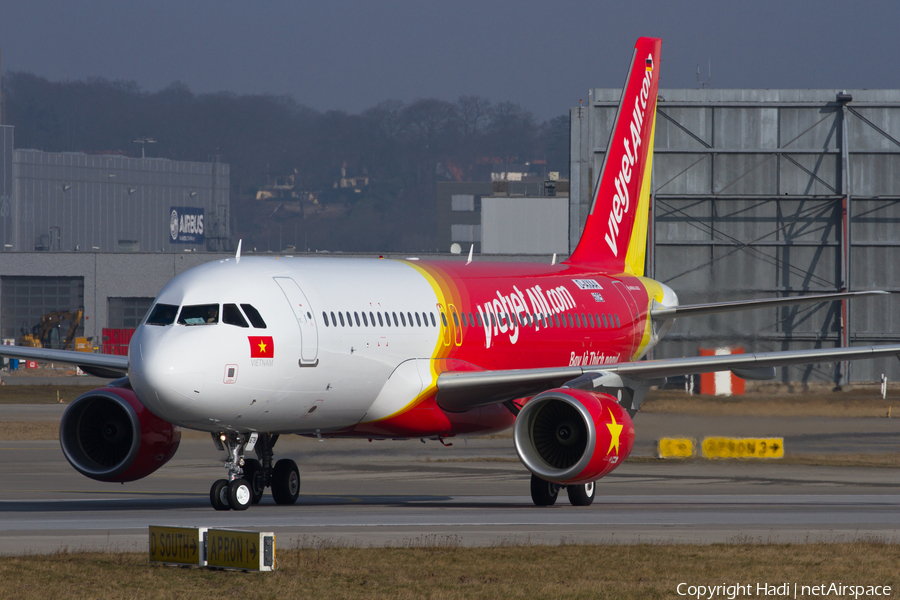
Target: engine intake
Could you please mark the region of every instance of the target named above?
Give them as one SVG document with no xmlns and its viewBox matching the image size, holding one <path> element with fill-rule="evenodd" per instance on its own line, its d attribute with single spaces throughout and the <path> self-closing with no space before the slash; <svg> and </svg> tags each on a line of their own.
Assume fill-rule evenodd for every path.
<svg viewBox="0 0 900 600">
<path fill-rule="evenodd" d="M 63 415 L 60 425 L 60 442 L 64 455 L 73 467 L 85 476 L 103 482 L 120 482 L 133 481 L 147 476 L 170 460 L 179 446 L 181 433 L 179 428 L 155 416 L 146 409 L 126 382 L 120 386 L 113 385 L 88 392 L 72 402 Z"/>
<path fill-rule="evenodd" d="M 623 462 L 631 452 L 634 441 L 634 426 L 628 414 L 610 395 L 581 390 L 562 388 L 547 391 L 534 397 L 525 404 L 517 417 L 514 430 L 515 446 L 520 459 L 531 472 L 545 480 L 566 485 L 591 482 L 607 474 Z"/>
</svg>

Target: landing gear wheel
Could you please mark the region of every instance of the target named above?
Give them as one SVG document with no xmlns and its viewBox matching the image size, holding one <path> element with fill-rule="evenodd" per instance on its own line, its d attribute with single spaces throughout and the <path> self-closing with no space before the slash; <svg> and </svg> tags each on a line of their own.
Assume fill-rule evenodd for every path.
<svg viewBox="0 0 900 600">
<path fill-rule="evenodd" d="M 300 483 L 299 471 L 295 462 L 289 459 L 281 459 L 274 466 L 271 485 L 273 498 L 277 504 L 284 505 L 290 505 L 295 503 L 299 495 Z"/>
<path fill-rule="evenodd" d="M 228 502 L 227 492 L 228 488 L 228 481 L 224 479 L 221 479 L 214 482 L 210 490 L 210 501 L 213 508 L 219 511 L 227 511 L 231 508 Z"/>
<path fill-rule="evenodd" d="M 244 479 L 236 479 L 228 483 L 227 488 L 227 493 L 228 503 L 233 510 L 242 511 L 247 509 L 251 505 L 252 495 L 250 484 Z"/>
<path fill-rule="evenodd" d="M 580 485 L 570 485 L 566 486 L 568 496 L 570 503 L 574 506 L 590 506 L 594 500 L 596 488 L 594 481 L 589 483 Z"/>
<path fill-rule="evenodd" d="M 243 467 L 243 477 L 250 485 L 252 496 L 251 504 L 255 505 L 259 503 L 263 497 L 265 489 L 265 476 L 259 461 L 255 459 L 247 459 Z"/>
<path fill-rule="evenodd" d="M 532 473 L 531 482 L 531 494 L 534 504 L 538 506 L 551 506 L 556 502 L 559 491 L 559 485 L 543 480 Z"/>
</svg>

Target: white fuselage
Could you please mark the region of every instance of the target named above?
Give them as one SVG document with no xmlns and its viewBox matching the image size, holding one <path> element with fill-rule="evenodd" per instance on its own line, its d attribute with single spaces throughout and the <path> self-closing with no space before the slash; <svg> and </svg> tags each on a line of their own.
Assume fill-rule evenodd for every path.
<svg viewBox="0 0 900 600">
<path fill-rule="evenodd" d="M 407 264 L 391 261 L 277 257 L 248 257 L 211 262 L 173 279 L 161 292 L 155 302 L 179 307 L 203 305 L 252 305 L 265 322 L 266 328 L 228 324 L 220 320 L 214 324 L 141 324 L 130 344 L 130 381 L 139 398 L 153 413 L 174 424 L 201 430 L 285 431 L 311 433 L 349 427 L 361 422 L 387 417 L 410 403 L 429 381 L 428 363 L 439 340 L 440 328 L 432 325 L 394 325 L 394 315 L 436 316 L 437 297 L 427 280 Z M 381 393 L 395 369 L 408 360 L 404 375 Z M 355 321 L 364 314 L 367 322 L 373 315 L 378 325 L 358 326 Z M 340 326 L 331 325 L 332 316 L 354 322 Z M 383 322 L 390 316 L 390 327 Z"/>
</svg>

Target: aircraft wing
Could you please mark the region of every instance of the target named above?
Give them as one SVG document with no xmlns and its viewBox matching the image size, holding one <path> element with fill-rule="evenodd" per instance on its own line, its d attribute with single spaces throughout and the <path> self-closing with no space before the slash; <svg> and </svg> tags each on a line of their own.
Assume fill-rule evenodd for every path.
<svg viewBox="0 0 900 600">
<path fill-rule="evenodd" d="M 129 361 L 127 356 L 100 354 L 76 351 L 46 349 L 23 346 L 0 346 L 0 356 L 20 359 L 45 361 L 76 365 L 89 374 L 106 378 L 118 378 L 126 375 L 128 371 Z"/>
<path fill-rule="evenodd" d="M 900 357 L 900 344 L 851 347 L 692 357 L 631 362 L 607 365 L 492 371 L 443 372 L 437 379 L 437 402 L 444 409 L 457 412 L 533 395 L 561 385 L 586 373 L 608 372 L 624 375 L 636 379 L 661 379 L 670 376 L 732 370 L 750 372 L 790 365 L 865 359 L 892 356 Z"/>
</svg>

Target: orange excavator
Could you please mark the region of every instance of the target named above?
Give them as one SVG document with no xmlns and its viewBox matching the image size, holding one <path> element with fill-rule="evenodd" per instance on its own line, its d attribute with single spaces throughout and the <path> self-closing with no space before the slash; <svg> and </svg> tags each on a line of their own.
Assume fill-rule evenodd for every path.
<svg viewBox="0 0 900 600">
<path fill-rule="evenodd" d="M 73 349 L 75 337 L 83 316 L 83 309 L 77 309 L 72 311 L 55 311 L 42 315 L 40 323 L 34 326 L 31 333 L 26 333 L 23 326 L 22 333 L 18 341 L 19 346 L 42 348 Z M 62 324 L 66 322 L 70 323 L 68 330 L 64 338 L 61 334 Z M 56 330 L 56 336 L 53 335 Z"/>
</svg>

